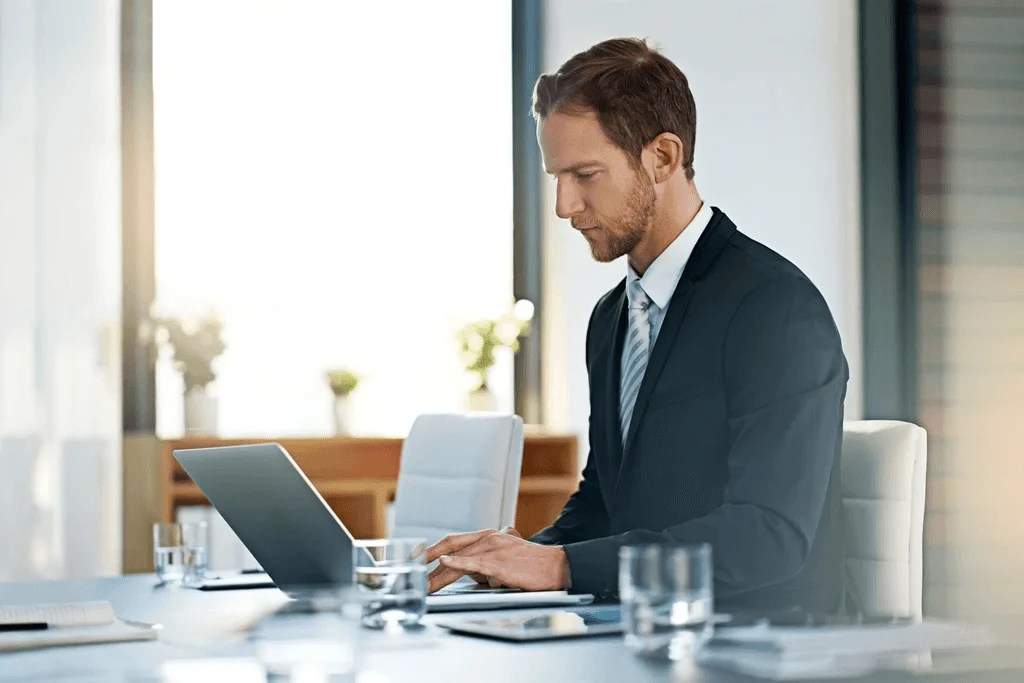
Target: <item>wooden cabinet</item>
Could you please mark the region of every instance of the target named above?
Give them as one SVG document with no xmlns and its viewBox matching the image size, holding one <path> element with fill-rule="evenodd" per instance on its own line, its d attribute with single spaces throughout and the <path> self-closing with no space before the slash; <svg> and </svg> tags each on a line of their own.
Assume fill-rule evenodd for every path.
<svg viewBox="0 0 1024 683">
<path fill-rule="evenodd" d="M 276 442 L 285 447 L 313 484 L 343 522 L 358 539 L 386 536 L 385 508 L 394 497 L 400 463 L 403 439 L 397 438 L 338 438 L 230 439 L 189 437 L 161 442 L 161 467 L 158 508 L 160 520 L 171 521 L 178 506 L 208 504 L 206 498 L 172 456 L 175 449 Z M 576 436 L 556 434 L 526 429 L 522 471 L 515 526 L 525 537 L 552 523 L 578 485 L 577 442 Z M 131 538 L 125 537 L 126 557 L 145 558 L 145 552 L 137 544 L 149 545 L 149 538 Z"/>
</svg>

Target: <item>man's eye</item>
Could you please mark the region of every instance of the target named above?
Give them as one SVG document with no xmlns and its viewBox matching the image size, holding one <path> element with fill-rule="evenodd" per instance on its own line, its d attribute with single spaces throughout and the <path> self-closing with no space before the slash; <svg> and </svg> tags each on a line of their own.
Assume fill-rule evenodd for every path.
<svg viewBox="0 0 1024 683">
<path fill-rule="evenodd" d="M 593 171 L 588 173 L 577 173 L 577 178 L 582 181 L 590 180 L 595 174 Z"/>
</svg>

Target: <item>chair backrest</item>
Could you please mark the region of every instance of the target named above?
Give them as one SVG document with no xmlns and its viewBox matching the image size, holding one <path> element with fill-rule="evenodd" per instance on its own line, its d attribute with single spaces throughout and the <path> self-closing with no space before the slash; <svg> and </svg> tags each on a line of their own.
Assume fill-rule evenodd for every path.
<svg viewBox="0 0 1024 683">
<path fill-rule="evenodd" d="M 448 534 L 514 525 L 522 462 L 523 440 L 523 421 L 516 415 L 479 413 L 475 414 L 427 414 L 417 418 L 404 442 L 395 499 L 392 537 L 422 537 L 432 544 Z"/>
<path fill-rule="evenodd" d="M 845 561 L 848 609 L 870 616 L 922 618 L 923 542 L 927 455 L 925 430 L 914 424 L 896 421 L 853 421 L 845 422 L 841 466 L 841 483 L 845 522 L 846 552 Z"/>
</svg>

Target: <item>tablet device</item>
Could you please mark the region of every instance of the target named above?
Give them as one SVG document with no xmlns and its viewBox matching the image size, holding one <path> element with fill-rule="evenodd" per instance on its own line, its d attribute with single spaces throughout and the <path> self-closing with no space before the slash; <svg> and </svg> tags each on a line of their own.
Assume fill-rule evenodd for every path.
<svg viewBox="0 0 1024 683">
<path fill-rule="evenodd" d="M 620 608 L 616 606 L 573 608 L 507 615 L 479 616 L 438 620 L 436 624 L 453 632 L 489 637 L 503 640 L 521 642 L 619 634 L 623 631 Z"/>
</svg>

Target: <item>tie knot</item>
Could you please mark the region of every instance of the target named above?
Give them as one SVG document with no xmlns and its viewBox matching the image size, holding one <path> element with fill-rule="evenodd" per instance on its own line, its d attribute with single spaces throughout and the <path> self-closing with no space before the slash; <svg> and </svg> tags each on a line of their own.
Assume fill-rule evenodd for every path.
<svg viewBox="0 0 1024 683">
<path fill-rule="evenodd" d="M 627 296 L 630 308 L 638 308 L 645 311 L 651 304 L 651 300 L 641 286 L 639 278 L 630 282 L 627 291 Z"/>
</svg>

